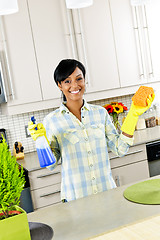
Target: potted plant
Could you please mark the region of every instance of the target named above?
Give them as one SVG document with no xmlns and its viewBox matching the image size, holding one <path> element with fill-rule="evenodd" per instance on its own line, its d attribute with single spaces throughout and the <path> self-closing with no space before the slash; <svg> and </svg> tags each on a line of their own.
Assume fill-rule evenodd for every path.
<svg viewBox="0 0 160 240">
<path fill-rule="evenodd" d="M 8 146 L 4 138 L 0 144 L 0 230 L 0 240 L 6 239 L 9 240 L 30 240 L 30 234 L 28 222 L 26 213 L 23 209 L 18 206 L 20 201 L 20 196 L 25 184 L 25 180 L 23 172 L 23 168 L 16 162 L 16 157 L 12 156 L 10 150 L 9 152 Z"/>
</svg>

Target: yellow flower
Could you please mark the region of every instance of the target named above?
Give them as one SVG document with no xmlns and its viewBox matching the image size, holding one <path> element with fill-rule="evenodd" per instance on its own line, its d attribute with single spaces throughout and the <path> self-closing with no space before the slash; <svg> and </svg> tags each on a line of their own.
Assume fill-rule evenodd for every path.
<svg viewBox="0 0 160 240">
<path fill-rule="evenodd" d="M 117 105 L 119 103 L 117 102 L 111 102 L 112 107 L 113 105 Z"/>
<path fill-rule="evenodd" d="M 123 112 L 123 106 L 122 106 L 117 103 L 118 104 L 112 105 L 114 110 L 114 112 L 118 114 Z"/>
</svg>

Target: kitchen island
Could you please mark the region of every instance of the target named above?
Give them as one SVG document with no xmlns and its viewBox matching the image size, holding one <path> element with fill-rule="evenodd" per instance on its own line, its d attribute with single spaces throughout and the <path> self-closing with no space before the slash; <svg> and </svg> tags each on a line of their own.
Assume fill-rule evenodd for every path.
<svg viewBox="0 0 160 240">
<path fill-rule="evenodd" d="M 146 149 L 146 143 L 151 142 L 160 141 L 160 126 L 156 126 L 151 128 L 135 131 L 134 138 L 134 144 L 129 150 L 126 156 L 120 158 L 116 156 L 110 151 L 109 154 L 111 165 L 112 174 L 117 186 L 120 186 L 132 183 L 136 181 L 140 181 L 149 177 L 149 173 L 147 156 Z M 34 210 L 48 206 L 54 204 L 60 203 L 61 201 L 60 193 L 61 189 L 61 161 L 58 165 L 52 172 L 45 168 L 41 168 L 39 164 L 37 152 L 25 153 L 24 159 L 18 160 L 16 161 L 27 170 L 30 184 L 30 188 L 33 205 Z"/>
<path fill-rule="evenodd" d="M 146 205 L 138 204 L 131 202 L 127 200 L 123 197 L 123 191 L 130 185 L 124 185 L 124 186 L 104 192 L 80 199 L 66 203 L 62 204 L 58 204 L 43 208 L 36 211 L 28 214 L 28 221 L 42 222 L 49 225 L 53 228 L 54 232 L 53 240 L 82 240 L 90 238 L 107 232 L 112 231 L 120 227 L 140 221 L 146 219 L 155 215 L 160 214 L 160 205 Z M 158 177 L 153 178 L 160 178 L 160 176 L 156 176 Z"/>
</svg>

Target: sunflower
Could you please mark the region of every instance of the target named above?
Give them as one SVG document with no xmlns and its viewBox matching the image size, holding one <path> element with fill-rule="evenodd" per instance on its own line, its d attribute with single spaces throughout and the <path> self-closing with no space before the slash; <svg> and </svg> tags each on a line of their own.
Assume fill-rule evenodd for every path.
<svg viewBox="0 0 160 240">
<path fill-rule="evenodd" d="M 113 106 L 113 111 L 118 114 L 123 112 L 124 111 L 123 106 L 119 105 L 120 104 L 116 104 L 114 105 Z"/>
<path fill-rule="evenodd" d="M 117 105 L 119 103 L 117 102 L 111 102 L 112 107 L 113 105 Z"/>
</svg>

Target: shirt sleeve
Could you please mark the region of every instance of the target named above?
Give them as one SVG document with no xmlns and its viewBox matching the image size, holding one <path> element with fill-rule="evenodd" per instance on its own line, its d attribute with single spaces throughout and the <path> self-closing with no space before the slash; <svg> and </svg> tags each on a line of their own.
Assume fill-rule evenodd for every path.
<svg viewBox="0 0 160 240">
<path fill-rule="evenodd" d="M 106 111 L 106 114 L 105 131 L 107 142 L 108 148 L 115 154 L 121 157 L 122 156 L 124 156 L 128 151 L 130 146 L 133 145 L 133 138 L 128 138 L 130 137 L 125 136 L 121 133 L 122 134 L 118 134 L 117 130 L 116 130 L 108 113 Z"/>
<path fill-rule="evenodd" d="M 54 156 L 56 160 L 57 161 L 53 164 L 47 167 L 50 170 L 56 169 L 54 168 L 56 167 L 61 156 L 60 151 L 59 145 L 56 137 L 53 133 L 50 121 L 49 121 L 45 118 L 43 122 L 43 124 L 46 130 L 46 135 L 50 144 L 50 147 Z"/>
</svg>

